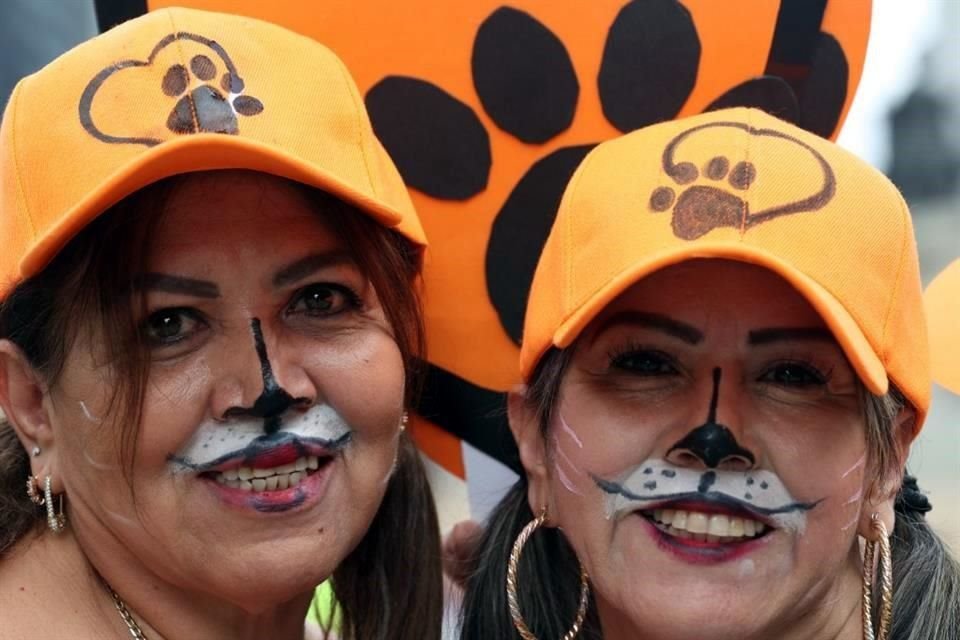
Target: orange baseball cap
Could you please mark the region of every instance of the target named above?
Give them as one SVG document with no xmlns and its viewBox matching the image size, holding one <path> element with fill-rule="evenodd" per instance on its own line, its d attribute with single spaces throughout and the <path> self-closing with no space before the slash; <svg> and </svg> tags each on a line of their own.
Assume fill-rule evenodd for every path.
<svg viewBox="0 0 960 640">
<path fill-rule="evenodd" d="M 929 407 L 931 381 L 917 252 L 909 212 L 897 189 L 879 172 L 836 145 L 757 110 L 739 108 L 719 111 L 651 126 L 599 145 L 583 161 L 568 185 L 534 277 L 528 303 L 521 352 L 521 373 L 527 381 L 549 347 L 568 347 L 600 311 L 634 283 L 662 267 L 697 258 L 724 258 L 760 265 L 778 274 L 795 287 L 824 319 L 867 388 L 876 395 L 886 393 L 890 379 L 918 411 L 917 430 Z"/>
<path fill-rule="evenodd" d="M 121 25 L 74 48 L 16 86 L 4 113 L 0 136 L 0 300 L 21 281 L 39 272 L 76 233 L 114 203 L 151 183 L 176 174 L 217 169 L 242 168 L 276 175 L 320 188 L 352 204 L 422 247 L 426 239 L 400 175 L 375 136 L 358 90 L 342 61 L 319 43 L 269 23 L 243 17 L 182 9 L 169 9 L 151 13 Z"/>
<path fill-rule="evenodd" d="M 960 258 L 952 263 L 929 284 L 924 295 L 924 301 L 927 314 L 931 348 L 931 361 L 934 381 L 955 393 L 960 394 Z"/>
</svg>

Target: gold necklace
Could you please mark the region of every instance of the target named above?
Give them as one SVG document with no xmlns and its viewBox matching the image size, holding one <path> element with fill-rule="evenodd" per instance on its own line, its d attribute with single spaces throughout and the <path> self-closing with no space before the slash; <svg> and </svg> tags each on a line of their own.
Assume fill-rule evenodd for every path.
<svg viewBox="0 0 960 640">
<path fill-rule="evenodd" d="M 127 627 L 133 640 L 147 640 L 147 638 L 130 612 L 121 598 L 106 581 L 101 576 L 101 580 L 110 594 L 117 610 Z"/>
</svg>

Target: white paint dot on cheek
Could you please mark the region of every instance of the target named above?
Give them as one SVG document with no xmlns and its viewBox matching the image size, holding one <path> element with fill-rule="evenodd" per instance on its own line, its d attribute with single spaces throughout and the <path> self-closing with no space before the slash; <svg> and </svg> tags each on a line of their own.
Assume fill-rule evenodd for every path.
<svg viewBox="0 0 960 640">
<path fill-rule="evenodd" d="M 755 562 L 751 559 L 745 559 L 740 562 L 738 569 L 738 578 L 747 578 L 751 576 L 755 573 L 756 569 Z"/>
</svg>

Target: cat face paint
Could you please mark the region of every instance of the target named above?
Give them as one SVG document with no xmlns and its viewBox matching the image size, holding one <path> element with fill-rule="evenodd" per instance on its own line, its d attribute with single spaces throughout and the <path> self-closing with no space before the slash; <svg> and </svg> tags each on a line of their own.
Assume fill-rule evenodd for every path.
<svg viewBox="0 0 960 640">
<path fill-rule="evenodd" d="M 325 475 L 322 468 L 351 440 L 352 431 L 343 418 L 329 405 L 318 405 L 296 414 L 290 410 L 310 405 L 309 398 L 295 398 L 277 383 L 267 351 L 260 320 L 254 317 L 251 321 L 251 331 L 260 366 L 263 388 L 251 407 L 231 407 L 225 412 L 222 420 L 203 423 L 179 452 L 170 456 L 169 463 L 174 473 L 185 471 L 210 475 L 221 487 L 222 497 L 229 503 L 250 506 L 259 511 L 276 512 L 301 506 L 311 490 L 317 491 Z"/>
<path fill-rule="evenodd" d="M 806 523 L 806 512 L 815 507 L 818 502 L 802 502 L 794 499 L 776 473 L 764 470 L 755 470 L 755 455 L 740 445 L 730 429 L 716 421 L 716 416 L 722 370 L 716 367 L 713 371 L 713 389 L 706 421 L 692 430 L 667 451 L 667 460 L 652 458 L 626 472 L 617 481 L 594 477 L 596 484 L 607 496 L 607 517 L 612 518 L 639 510 L 665 527 L 699 535 L 708 534 L 720 537 L 744 536 L 743 525 L 760 535 L 768 528 L 785 529 L 802 534 Z M 662 515 L 656 517 L 655 510 L 678 509 L 683 521 Z M 732 519 L 746 519 L 748 524 L 732 523 Z M 704 516 L 712 511 L 723 516 L 718 518 Z M 698 509 L 682 509 L 686 505 Z"/>
<path fill-rule="evenodd" d="M 607 480 L 594 476 L 595 483 L 607 496 L 607 516 L 615 519 L 636 511 L 651 512 L 655 510 L 680 509 L 686 504 L 695 505 L 699 508 L 714 508 L 719 513 L 751 520 L 764 526 L 802 533 L 806 523 L 806 512 L 814 508 L 819 501 L 807 502 L 795 500 L 777 475 L 770 471 L 755 471 L 749 472 L 714 470 L 702 471 L 678 467 L 664 460 L 653 458 L 645 461 L 618 480 Z M 717 522 L 710 531 L 695 531 L 684 529 L 693 533 L 709 533 L 722 537 L 742 534 L 740 529 L 731 534 L 728 522 Z M 673 522 L 663 522 L 661 515 L 660 523 L 668 525 Z M 705 523 L 710 528 L 709 518 Z"/>
<path fill-rule="evenodd" d="M 186 471 L 202 473 L 231 466 L 263 467 L 282 458 L 294 456 L 292 461 L 305 456 L 329 457 L 347 445 L 352 438 L 352 430 L 338 413 L 329 405 L 317 405 L 298 415 L 284 421 L 280 427 L 265 434 L 263 421 L 253 419 L 240 420 L 227 424 L 212 421 L 202 424 L 181 450 L 169 457 L 171 470 L 178 473 Z"/>
</svg>

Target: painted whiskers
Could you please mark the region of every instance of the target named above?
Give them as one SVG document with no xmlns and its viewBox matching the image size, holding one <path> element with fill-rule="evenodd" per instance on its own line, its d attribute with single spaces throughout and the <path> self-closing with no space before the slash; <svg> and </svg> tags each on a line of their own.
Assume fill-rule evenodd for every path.
<svg viewBox="0 0 960 640">
<path fill-rule="evenodd" d="M 234 421 L 228 424 L 211 421 L 202 424 L 187 443 L 176 453 L 167 458 L 174 473 L 188 472 L 201 473 L 235 462 L 251 467 L 254 460 L 270 456 L 280 449 L 293 448 L 299 457 L 320 456 L 332 456 L 345 447 L 352 439 L 352 431 L 343 418 L 329 405 L 315 405 L 297 416 L 287 418 L 279 430 L 265 433 L 263 419 L 252 418 Z"/>
<path fill-rule="evenodd" d="M 615 479 L 605 479 L 592 474 L 593 481 L 607 495 L 607 516 L 614 519 L 635 511 L 649 511 L 689 503 L 714 505 L 721 511 L 743 512 L 762 522 L 770 522 L 777 528 L 802 533 L 806 524 L 806 514 L 820 502 L 804 502 L 795 500 L 775 473 L 766 470 L 736 471 L 713 469 L 701 470 L 681 467 L 660 459 L 649 459 Z"/>
</svg>

